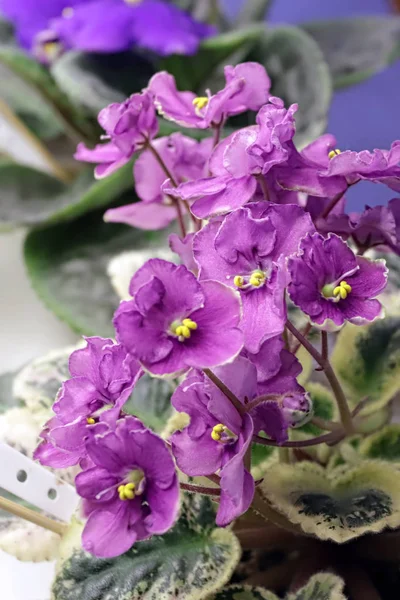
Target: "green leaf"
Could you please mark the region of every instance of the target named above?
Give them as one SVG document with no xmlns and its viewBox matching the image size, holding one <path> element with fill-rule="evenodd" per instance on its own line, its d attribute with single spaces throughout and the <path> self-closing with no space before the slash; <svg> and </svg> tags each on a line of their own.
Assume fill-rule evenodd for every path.
<svg viewBox="0 0 400 600">
<path fill-rule="evenodd" d="M 328 66 L 318 45 L 309 35 L 299 28 L 286 26 L 266 31 L 250 55 L 250 59 L 257 61 L 264 65 L 272 81 L 272 94 L 284 98 L 286 106 L 295 103 L 299 103 L 299 108 L 296 118 L 296 143 L 298 147 L 303 147 L 324 132 L 326 126 L 332 91 L 332 85 Z"/>
<path fill-rule="evenodd" d="M 17 48 L 0 45 L 0 76 L 3 83 L 1 87 L 0 96 L 27 124 L 37 135 L 46 139 L 53 138 L 66 131 L 78 143 L 84 135 L 93 135 L 92 126 L 88 124 L 81 111 L 77 110 L 60 90 L 46 68 Z"/>
<path fill-rule="evenodd" d="M 215 69 L 223 64 L 229 64 L 229 58 L 239 51 L 247 54 L 259 39 L 263 31 L 264 27 L 255 26 L 238 30 L 211 37 L 203 41 L 196 55 L 192 56 L 176 55 L 171 56 L 165 59 L 161 63 L 161 68 L 175 76 L 177 83 L 179 89 L 204 92 L 202 87 L 209 78 Z"/>
<path fill-rule="evenodd" d="M 383 460 L 395 463 L 400 464 L 400 424 L 391 424 L 377 432 L 364 439 L 359 448 L 359 452 L 364 458 Z"/>
<path fill-rule="evenodd" d="M 388 254 L 377 253 L 373 258 L 382 258 L 386 261 L 386 265 L 388 269 L 388 276 L 387 285 L 383 293 L 378 297 L 384 307 L 386 316 L 400 316 L 400 296 L 399 292 L 400 288 L 400 257 L 392 253 Z"/>
<path fill-rule="evenodd" d="M 0 46 L 7 46 L 7 45 L 11 46 L 15 45 L 14 30 L 12 25 L 9 21 L 3 20 L 0 15 Z"/>
<path fill-rule="evenodd" d="M 344 465 L 353 464 L 360 462 L 361 458 L 359 454 L 359 449 L 362 439 L 361 435 L 355 435 L 347 438 L 342 443 L 338 445 L 331 456 L 327 465 L 327 469 L 330 471 L 339 467 L 343 467 Z"/>
<path fill-rule="evenodd" d="M 334 420 L 337 418 L 338 414 L 337 406 L 332 392 L 322 384 L 314 382 L 311 382 L 306 385 L 306 389 L 310 395 L 313 405 L 314 416 L 327 420 Z M 299 430 L 312 435 L 313 437 L 321 435 L 326 432 L 310 422 L 308 422 L 299 429 Z"/>
<path fill-rule="evenodd" d="M 391 405 L 389 405 L 368 415 L 363 415 L 357 419 L 357 431 L 364 434 L 369 434 L 379 429 L 380 429 L 390 421 L 392 416 L 392 410 Z"/>
<path fill-rule="evenodd" d="M 385 319 L 376 321 L 370 325 L 363 327 L 348 324 L 339 334 L 332 356 L 332 364 L 347 394 L 351 406 L 355 406 L 362 398 L 369 398 L 360 415 L 368 415 L 385 406 L 400 389 L 400 317 L 390 317 Z"/>
<path fill-rule="evenodd" d="M 259 587 L 253 587 L 245 585 L 232 585 L 209 597 L 207 600 L 279 600 L 275 594 Z"/>
<path fill-rule="evenodd" d="M 90 210 L 108 205 L 124 192 L 132 188 L 133 184 L 132 173 L 132 164 L 127 164 L 123 168 L 104 179 L 95 182 L 93 175 L 93 170 L 89 168 L 84 170 L 71 185 L 66 185 L 48 174 L 8 160 L 1 160 L 0 165 L 0 183 L 2 191 L 0 198 L 0 223 L 5 226 L 34 226 L 53 223 L 74 218 Z"/>
<path fill-rule="evenodd" d="M 333 81 L 335 88 L 352 85 L 360 82 L 381 71 L 394 61 L 400 57 L 400 17 L 392 16 L 357 17 L 342 19 L 320 21 L 303 24 L 302 28 L 318 43 L 330 68 Z"/>
<path fill-rule="evenodd" d="M 287 596 L 285 600 L 347 600 L 343 593 L 345 583 L 342 579 L 330 573 L 318 573 L 312 577 L 305 586 L 296 592 Z"/>
<path fill-rule="evenodd" d="M 0 550 L 5 552 L 24 562 L 41 562 L 54 560 L 58 557 L 58 553 L 60 542 L 60 536 L 34 524 L 21 519 L 9 516 L 5 518 L 0 518 Z"/>
<path fill-rule="evenodd" d="M 208 497 L 193 494 L 185 496 L 179 520 L 175 527 L 166 534 L 137 544 L 127 553 L 115 559 L 99 559 L 82 551 L 80 537 L 81 527 L 75 523 L 62 541 L 61 558 L 57 567 L 56 577 L 53 587 L 53 600 L 105 600 L 109 598 L 115 600 L 138 600 L 146 598 L 157 600 L 204 600 L 228 582 L 240 558 L 241 551 L 239 543 L 234 534 L 228 529 L 215 528 L 215 513 L 212 503 Z"/>
<path fill-rule="evenodd" d="M 265 19 L 267 12 L 270 7 L 272 0 L 246 0 L 243 5 L 236 22 L 236 26 L 241 26 L 246 25 L 250 23 L 256 23 Z"/>
<path fill-rule="evenodd" d="M 76 104 L 84 107 L 92 114 L 96 116 L 101 109 L 113 102 L 122 102 L 131 94 L 138 91 L 147 86 L 149 80 L 155 70 L 151 63 L 146 59 L 140 57 L 132 52 L 122 52 L 115 54 L 92 54 L 75 51 L 71 51 L 64 54 L 52 64 L 51 73 L 61 90 Z"/>
<path fill-rule="evenodd" d="M 170 381 L 151 377 L 146 374 L 137 383 L 130 398 L 123 408 L 124 412 L 131 414 L 137 417 L 148 427 L 158 432 L 162 432 L 166 426 L 169 418 L 172 412 L 171 402 L 170 402 L 174 387 Z"/>
<path fill-rule="evenodd" d="M 338 543 L 343 543 L 367 533 L 379 532 L 385 528 L 397 528 L 400 524 L 400 499 L 399 472 L 395 467 L 383 462 L 372 461 L 342 470 L 336 475 L 336 471 L 330 472 L 315 463 L 303 462 L 293 465 L 283 464 L 273 465 L 265 475 L 265 482 L 260 485 L 263 496 L 274 508 L 285 515 L 292 523 L 300 525 L 304 532 L 325 540 L 332 540 Z"/>
<path fill-rule="evenodd" d="M 67 224 L 62 223 L 39 231 L 31 231 L 26 238 L 24 253 L 28 273 L 34 288 L 47 307 L 68 324 L 74 331 L 88 335 L 113 335 L 112 316 L 119 303 L 119 299 L 113 288 L 107 272 L 107 266 L 111 259 L 125 250 L 135 249 L 140 250 L 166 242 L 163 235 L 158 232 L 148 232 L 140 231 L 124 225 L 108 224 L 103 221 L 103 211 L 95 211 Z M 124 202 L 134 201 L 133 197 Z"/>
</svg>

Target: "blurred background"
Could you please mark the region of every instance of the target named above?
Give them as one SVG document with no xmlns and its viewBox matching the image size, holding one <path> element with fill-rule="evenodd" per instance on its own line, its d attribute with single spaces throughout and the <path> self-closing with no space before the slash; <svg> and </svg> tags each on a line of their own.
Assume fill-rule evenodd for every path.
<svg viewBox="0 0 400 600">
<path fill-rule="evenodd" d="M 0 235 L 0 328 L 1 334 L 0 357 L 0 373 L 16 370 L 32 358 L 39 356 L 54 348 L 74 342 L 77 338 L 70 328 L 48 311 L 36 296 L 26 275 L 22 254 L 22 247 L 25 233 L 22 228 Z M 337 137 L 339 148 L 357 150 L 379 148 L 389 148 L 392 141 L 400 137 L 399 99 L 400 95 L 400 64 L 399 60 L 363 82 L 344 89 L 335 91 L 329 113 L 327 130 Z M 268 11 L 268 21 L 271 26 L 283 24 L 301 24 L 309 21 L 368 15 L 394 15 L 400 4 L 389 0 L 336 0 L 330 3 L 323 0 L 273 0 Z M 52 564 L 31 565 L 18 563 L 14 558 L 0 554 L 1 597 L 5 600 L 49 600 L 48 592 L 52 571 Z M 0 122 L 0 149 L 34 166 L 49 170 L 48 164 L 43 164 L 32 148 L 25 147 L 15 136 L 15 132 L 3 115 Z M 387 187 L 365 183 L 355 187 L 349 194 L 350 210 L 362 210 L 366 203 L 372 206 L 385 203 L 394 195 Z M 233 19 L 243 7 L 243 0 L 221 0 L 227 16 Z"/>
</svg>

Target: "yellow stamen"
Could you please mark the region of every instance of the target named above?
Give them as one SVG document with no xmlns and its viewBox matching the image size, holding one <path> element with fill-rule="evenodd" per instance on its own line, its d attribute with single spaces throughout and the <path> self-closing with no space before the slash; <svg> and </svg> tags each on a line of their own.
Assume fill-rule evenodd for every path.
<svg viewBox="0 0 400 600">
<path fill-rule="evenodd" d="M 204 96 L 202 97 L 197 97 L 193 99 L 193 105 L 195 106 L 196 110 L 201 110 L 207 106 L 209 101 L 209 98 Z"/>
<path fill-rule="evenodd" d="M 336 156 L 342 153 L 341 152 L 339 149 L 334 149 L 329 152 L 328 157 L 330 160 L 334 158 Z"/>
<path fill-rule="evenodd" d="M 127 484 L 123 484 L 118 487 L 118 491 L 120 500 L 124 501 L 127 500 L 132 500 L 136 497 L 135 490 L 135 484 L 133 483 L 129 483 Z"/>
<path fill-rule="evenodd" d="M 343 282 L 340 282 L 339 286 L 335 287 L 333 291 L 333 296 L 338 297 L 339 295 L 341 299 L 346 299 L 348 295 L 352 290 L 352 287 L 345 281 L 341 281 Z"/>
<path fill-rule="evenodd" d="M 243 287 L 244 283 L 244 279 L 242 276 L 238 275 L 236 275 L 233 281 L 235 286 L 239 288 Z"/>
<path fill-rule="evenodd" d="M 234 441 L 237 437 L 227 426 L 220 423 L 214 426 L 211 432 L 211 438 L 215 441 L 224 443 L 230 441 L 230 440 Z"/>
<path fill-rule="evenodd" d="M 184 337 L 185 339 L 189 339 L 191 335 L 190 328 L 184 325 L 181 325 L 176 328 L 176 335 L 179 337 Z"/>
<path fill-rule="evenodd" d="M 266 278 L 264 273 L 261 271 L 254 271 L 251 275 L 249 281 L 250 284 L 255 287 L 258 287 L 264 283 Z"/>
<path fill-rule="evenodd" d="M 49 60 L 52 60 L 56 58 L 59 54 L 61 49 L 61 45 L 57 42 L 48 42 L 43 44 L 43 49 L 46 56 Z"/>
<path fill-rule="evenodd" d="M 87 418 L 87 423 L 90 424 L 95 424 L 96 422 L 94 418 L 90 417 Z"/>
<path fill-rule="evenodd" d="M 188 318 L 187 319 L 183 319 L 182 324 L 191 330 L 196 330 L 198 326 L 197 327 L 197 323 L 192 320 Z"/>
<path fill-rule="evenodd" d="M 216 432 L 217 431 L 212 430 L 211 434 L 211 438 L 215 441 L 220 441 L 221 437 L 220 433 Z"/>
</svg>

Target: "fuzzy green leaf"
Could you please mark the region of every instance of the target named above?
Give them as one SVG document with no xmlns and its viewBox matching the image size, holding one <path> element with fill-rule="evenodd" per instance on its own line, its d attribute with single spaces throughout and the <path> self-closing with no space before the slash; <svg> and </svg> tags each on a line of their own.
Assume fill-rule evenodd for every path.
<svg viewBox="0 0 400 600">
<path fill-rule="evenodd" d="M 175 76 L 177 83 L 179 89 L 204 92 L 203 86 L 210 77 L 215 68 L 224 64 L 230 64 L 229 59 L 234 54 L 239 51 L 247 54 L 262 35 L 264 27 L 254 26 L 211 37 L 203 41 L 198 51 L 195 56 L 174 55 L 163 60 L 160 67 Z"/>
<path fill-rule="evenodd" d="M 166 427 L 168 420 L 172 413 L 171 398 L 174 388 L 171 381 L 158 378 L 153 378 L 146 374 L 137 383 L 130 398 L 123 408 L 124 412 L 131 414 L 137 417 L 148 427 L 158 432 L 162 432 Z"/>
<path fill-rule="evenodd" d="M 251 53 L 251 60 L 255 60 L 263 64 L 272 80 L 272 94 L 284 98 L 286 106 L 295 103 L 299 103 L 299 108 L 296 118 L 296 144 L 301 147 L 312 141 L 325 130 L 331 98 L 332 88 L 329 70 L 322 53 L 316 42 L 301 29 L 294 27 L 280 27 L 275 29 L 265 31 L 263 36 Z"/>
<path fill-rule="evenodd" d="M 391 424 L 364 439 L 359 448 L 360 453 L 364 458 L 383 460 L 395 463 L 400 464 L 400 424 Z"/>
<path fill-rule="evenodd" d="M 67 224 L 61 223 L 55 226 L 29 233 L 26 240 L 24 251 L 26 265 L 33 287 L 43 301 L 58 317 L 67 322 L 74 331 L 87 335 L 113 335 L 112 316 L 119 303 L 119 299 L 113 288 L 106 270 L 111 259 L 125 250 L 148 248 L 167 243 L 163 235 L 158 232 L 148 232 L 140 231 L 124 225 L 103 222 L 103 211 L 95 211 Z M 135 200 L 130 196 L 124 203 Z"/>
<path fill-rule="evenodd" d="M 65 131 L 78 143 L 84 135 L 93 135 L 92 127 L 82 115 L 82 111 L 77 110 L 58 87 L 46 68 L 41 65 L 18 48 L 8 45 L 0 45 L 0 75 L 3 82 L 0 93 L 0 98 L 6 102 L 37 135 L 44 138 L 53 138 Z"/>
<path fill-rule="evenodd" d="M 97 181 L 93 177 L 93 170 L 89 168 L 84 170 L 71 185 L 66 185 L 48 174 L 8 160 L 1 160 L 0 165 L 0 184 L 2 191 L 0 198 L 0 224 L 7 226 L 35 226 L 69 220 L 96 208 L 109 205 L 124 192 L 132 188 L 132 165 L 129 164 L 107 178 Z"/>
<path fill-rule="evenodd" d="M 82 551 L 80 538 L 81 528 L 76 524 L 72 526 L 62 542 L 61 555 L 53 588 L 53 600 L 205 600 L 228 582 L 239 560 L 241 552 L 239 543 L 234 534 L 228 529 L 215 529 L 215 512 L 210 498 L 193 494 L 185 496 L 179 520 L 175 527 L 166 534 L 137 544 L 128 552 L 122 556 L 114 559 L 99 559 Z"/>
<path fill-rule="evenodd" d="M 99 54 L 71 51 L 62 55 L 51 67 L 51 73 L 58 85 L 75 104 L 83 107 L 95 116 L 102 109 L 109 104 L 115 102 L 123 102 L 127 96 L 139 91 L 146 86 L 155 69 L 149 61 L 129 51 L 115 54 Z"/>
<path fill-rule="evenodd" d="M 395 467 L 383 462 L 371 461 L 352 467 L 330 472 L 312 462 L 302 462 L 295 465 L 281 464 L 271 466 L 265 476 L 265 482 L 260 485 L 265 500 L 277 510 L 284 514 L 291 522 L 299 525 L 306 533 L 314 535 L 321 539 L 327 539 L 342 543 L 368 533 L 378 532 L 386 528 L 397 528 L 400 524 L 400 499 L 399 472 Z"/>
<path fill-rule="evenodd" d="M 400 389 L 400 317 L 390 317 L 383 320 L 379 320 L 367 326 L 363 327 L 347 324 L 338 337 L 332 356 L 332 364 L 348 396 L 352 407 L 363 398 L 368 397 L 368 402 L 362 411 L 362 415 L 370 414 L 384 407 Z"/>
<path fill-rule="evenodd" d="M 359 17 L 313 22 L 302 25 L 303 29 L 314 38 L 320 47 L 330 68 L 335 88 L 352 85 L 362 81 L 381 71 L 394 61 L 400 57 L 400 16 L 377 16 L 371 17 Z"/>
</svg>

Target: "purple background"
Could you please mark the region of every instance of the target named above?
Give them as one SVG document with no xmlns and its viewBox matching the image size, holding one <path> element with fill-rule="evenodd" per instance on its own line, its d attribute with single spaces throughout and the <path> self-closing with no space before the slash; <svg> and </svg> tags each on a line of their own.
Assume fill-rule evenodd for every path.
<svg viewBox="0 0 400 600">
<path fill-rule="evenodd" d="M 339 148 L 357 150 L 379 148 L 389 148 L 392 141 L 400 138 L 400 61 L 365 82 L 334 93 L 327 130 L 337 137 Z M 386 14 L 391 12 L 391 0 L 336 0 L 329 2 L 325 0 L 273 0 L 269 15 L 269 22 L 276 24 L 287 23 L 295 24 L 315 20 L 361 15 Z M 384 186 L 379 186 L 369 183 L 363 183 L 350 190 L 348 197 L 350 210 L 362 209 L 365 204 L 374 205 L 383 204 L 395 194 Z M 228 14 L 233 17 L 245 0 L 221 0 Z"/>
</svg>

